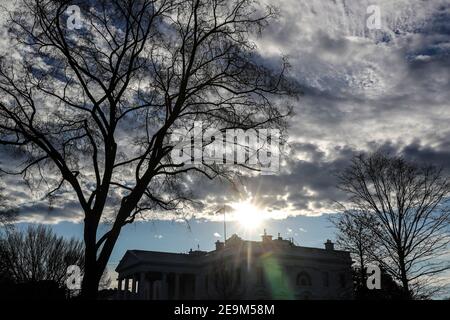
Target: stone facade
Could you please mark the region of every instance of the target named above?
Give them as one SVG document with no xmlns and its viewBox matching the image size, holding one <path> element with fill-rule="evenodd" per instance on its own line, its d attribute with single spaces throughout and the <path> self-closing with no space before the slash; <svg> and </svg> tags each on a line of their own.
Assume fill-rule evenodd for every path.
<svg viewBox="0 0 450 320">
<path fill-rule="evenodd" d="M 328 240 L 325 244 L 325 249 L 304 247 L 295 245 L 290 241 L 264 234 L 261 241 L 246 241 L 234 235 L 224 242 L 216 242 L 216 250 L 210 252 L 200 251 L 192 251 L 186 254 L 132 250 L 127 251 L 116 269 L 119 275 L 118 279 L 119 299 L 143 299 L 162 300 L 193 299 L 336 299 L 352 299 L 352 290 L 351 259 L 348 252 L 335 250 L 332 242 Z"/>
</svg>

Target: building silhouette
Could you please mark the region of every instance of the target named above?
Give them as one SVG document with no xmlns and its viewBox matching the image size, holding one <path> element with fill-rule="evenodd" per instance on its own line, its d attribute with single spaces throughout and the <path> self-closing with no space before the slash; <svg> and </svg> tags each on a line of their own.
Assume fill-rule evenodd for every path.
<svg viewBox="0 0 450 320">
<path fill-rule="evenodd" d="M 295 245 L 292 240 L 278 236 L 275 240 L 271 235 L 264 234 L 261 241 L 247 241 L 234 234 L 224 242 L 216 241 L 216 250 L 209 252 L 192 249 L 189 253 L 175 253 L 133 250 L 127 250 L 116 269 L 118 273 L 118 299 L 170 300 L 187 299 L 302 299 L 352 299 L 352 262 L 349 252 L 335 250 L 332 242 L 328 239 L 324 249 L 299 246 Z"/>
</svg>

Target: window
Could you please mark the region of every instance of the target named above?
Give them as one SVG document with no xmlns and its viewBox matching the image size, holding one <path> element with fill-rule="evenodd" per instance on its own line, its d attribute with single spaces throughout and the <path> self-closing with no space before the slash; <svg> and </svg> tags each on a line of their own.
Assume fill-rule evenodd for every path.
<svg viewBox="0 0 450 320">
<path fill-rule="evenodd" d="M 325 287 L 329 287 L 329 273 L 327 272 L 323 272 L 323 284 Z"/>
<path fill-rule="evenodd" d="M 300 286 L 311 286 L 312 284 L 311 278 L 308 273 L 304 272 L 300 272 L 297 276 L 297 285 Z"/>
</svg>

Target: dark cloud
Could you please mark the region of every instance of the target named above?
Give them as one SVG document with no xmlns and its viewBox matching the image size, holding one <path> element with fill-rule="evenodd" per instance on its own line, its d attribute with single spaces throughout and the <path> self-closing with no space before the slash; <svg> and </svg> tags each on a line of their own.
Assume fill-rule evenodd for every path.
<svg viewBox="0 0 450 320">
<path fill-rule="evenodd" d="M 290 119 L 289 154 L 279 175 L 250 177 L 245 180 L 243 194 L 252 195 L 269 210 L 286 212 L 287 215 L 332 213 L 334 202 L 345 198 L 337 189 L 335 174 L 347 166 L 351 157 L 360 152 L 369 152 L 381 148 L 393 154 L 402 154 L 408 159 L 440 165 L 450 172 L 450 104 L 450 4 L 444 0 L 423 1 L 419 0 L 333 1 L 282 0 L 280 6 L 281 18 L 269 26 L 266 35 L 254 41 L 259 45 L 261 61 L 274 66 L 279 62 L 280 54 L 288 56 L 292 66 L 291 74 L 302 87 L 304 95 L 299 101 L 285 101 L 295 106 L 295 116 Z M 33 202 L 26 187 L 9 181 L 9 196 L 21 199 L 21 209 L 27 218 L 36 220 L 39 215 L 50 221 L 79 218 L 79 210 L 75 201 L 56 205 L 50 211 L 47 202 Z M 206 209 L 197 215 L 210 216 L 213 206 L 237 200 L 229 186 L 217 182 L 195 178 L 187 183 L 198 199 L 204 201 Z M 382 30 L 368 30 L 365 24 L 367 5 L 379 5 L 382 16 Z M 0 47 L 7 48 L 7 42 L 2 41 Z M 12 160 L 2 157 L 4 163 Z"/>
<path fill-rule="evenodd" d="M 81 222 L 83 218 L 79 203 L 75 201 L 63 201 L 65 202 L 58 205 L 54 205 L 48 202 L 41 202 L 29 203 L 23 204 L 18 207 L 19 212 L 18 217 L 18 222 L 28 222 L 51 223 L 57 223 L 63 221 L 77 222 Z"/>
</svg>

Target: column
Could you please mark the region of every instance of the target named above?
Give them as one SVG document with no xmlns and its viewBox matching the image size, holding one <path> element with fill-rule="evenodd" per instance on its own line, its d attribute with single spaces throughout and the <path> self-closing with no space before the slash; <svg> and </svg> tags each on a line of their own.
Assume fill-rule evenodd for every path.
<svg viewBox="0 0 450 320">
<path fill-rule="evenodd" d="M 154 300 L 153 291 L 153 286 L 151 281 L 147 281 L 149 282 L 146 282 L 147 288 L 147 294 L 145 298 L 146 299 L 150 300 Z"/>
<path fill-rule="evenodd" d="M 161 289 L 162 289 L 161 299 L 163 300 L 167 300 L 168 298 L 168 288 L 167 277 L 167 273 L 162 273 Z"/>
<path fill-rule="evenodd" d="M 130 291 L 134 294 L 137 293 L 136 290 L 136 278 L 137 277 L 133 276 L 132 281 L 132 291 Z"/>
<path fill-rule="evenodd" d="M 139 275 L 138 290 L 138 295 L 140 300 L 146 299 L 145 294 L 146 288 L 147 290 L 147 285 L 145 279 L 145 273 L 141 272 Z"/>
<path fill-rule="evenodd" d="M 122 289 L 122 284 L 123 280 L 122 278 L 118 278 L 118 298 L 121 299 L 122 299 L 123 292 Z"/>
<path fill-rule="evenodd" d="M 202 299 L 200 298 L 204 295 L 201 293 L 205 291 L 205 282 L 206 284 L 205 276 L 200 274 L 195 274 L 194 277 L 194 299 Z"/>
<path fill-rule="evenodd" d="M 152 290 L 153 301 L 154 300 L 161 300 L 161 281 L 159 280 L 155 280 L 157 281 L 153 281 Z"/>
<path fill-rule="evenodd" d="M 131 279 L 127 278 L 125 280 L 125 289 L 124 291 L 125 299 L 128 299 L 129 295 L 128 293 L 129 289 L 129 280 Z"/>
<path fill-rule="evenodd" d="M 180 298 L 180 274 L 176 273 L 175 276 L 175 289 L 174 298 L 175 300 L 179 300 Z"/>
</svg>

